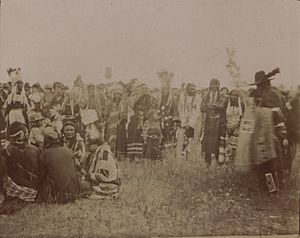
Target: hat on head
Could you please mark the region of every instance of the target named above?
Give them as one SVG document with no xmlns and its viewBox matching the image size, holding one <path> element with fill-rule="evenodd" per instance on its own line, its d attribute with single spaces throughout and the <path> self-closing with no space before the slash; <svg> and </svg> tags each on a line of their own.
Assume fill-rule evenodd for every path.
<svg viewBox="0 0 300 238">
<path fill-rule="evenodd" d="M 48 84 L 47 84 L 43 87 L 46 89 L 52 89 L 52 85 Z"/>
<path fill-rule="evenodd" d="M 47 138 L 50 142 L 51 140 L 54 141 L 59 139 L 59 137 L 57 131 L 55 131 L 55 129 L 53 127 L 49 126 L 50 127 L 46 127 L 44 131 L 44 136 L 46 140 Z"/>
<path fill-rule="evenodd" d="M 27 138 L 28 130 L 25 124 L 19 121 L 15 121 L 9 126 L 8 130 L 8 134 L 9 140 L 13 141 L 17 143 L 23 143 Z"/>
<path fill-rule="evenodd" d="M 77 130 L 77 126 L 75 122 L 74 123 L 74 119 L 68 118 L 63 120 L 63 124 L 62 131 L 63 131 L 65 127 L 69 125 L 74 127 L 75 129 L 76 130 Z"/>
<path fill-rule="evenodd" d="M 268 82 L 269 81 L 275 79 L 270 77 L 272 77 L 278 73 L 280 73 L 279 68 L 277 68 L 275 69 L 271 72 L 267 74 L 263 71 L 259 71 L 255 73 L 255 82 L 248 85 L 251 85 L 249 86 L 253 85 L 257 85 Z"/>
<path fill-rule="evenodd" d="M 40 88 L 40 84 L 38 83 L 36 83 L 32 85 L 32 88 Z"/>
<path fill-rule="evenodd" d="M 41 113 L 39 112 L 31 112 L 33 113 L 29 114 L 29 122 L 35 122 L 39 121 L 44 120 L 44 119 Z"/>
<path fill-rule="evenodd" d="M 236 89 L 232 89 L 229 94 L 230 95 L 234 95 L 239 96 L 240 94 L 240 92 Z"/>
<path fill-rule="evenodd" d="M 53 88 L 60 87 L 58 88 L 62 88 L 65 86 L 60 82 L 56 82 L 53 84 Z"/>
</svg>

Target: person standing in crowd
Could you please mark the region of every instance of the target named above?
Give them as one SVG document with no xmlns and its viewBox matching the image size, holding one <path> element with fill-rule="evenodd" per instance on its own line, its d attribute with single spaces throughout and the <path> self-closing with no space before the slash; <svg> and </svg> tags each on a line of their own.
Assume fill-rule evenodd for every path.
<svg viewBox="0 0 300 238">
<path fill-rule="evenodd" d="M 54 98 L 54 93 L 52 91 L 52 86 L 49 84 L 47 84 L 43 87 L 45 88 L 45 92 L 42 99 L 43 108 L 42 110 L 44 115 L 50 110 L 52 102 Z"/>
<path fill-rule="evenodd" d="M 64 85 L 63 84 L 59 82 L 55 82 L 53 85 L 54 95 L 54 97 L 51 104 L 51 108 L 55 108 L 59 110 L 60 110 L 62 104 L 64 100 L 64 96 L 63 89 Z"/>
<path fill-rule="evenodd" d="M 259 92 L 261 96 L 261 100 L 259 106 L 261 108 L 267 108 L 272 111 L 272 115 L 271 126 L 274 127 L 274 139 L 269 143 L 274 143 L 276 150 L 273 157 L 268 156 L 269 160 L 265 163 L 263 163 L 262 167 L 267 168 L 272 171 L 272 175 L 277 191 L 283 186 L 284 163 L 287 163 L 284 160 L 284 153 L 283 155 L 284 145 L 288 144 L 287 138 L 286 123 L 285 125 L 286 117 L 286 110 L 285 103 L 283 99 L 283 96 L 275 87 L 271 86 L 270 81 L 275 78 L 271 78 L 279 72 L 278 68 L 267 74 L 263 71 L 260 71 L 255 74 L 255 83 L 250 85 L 256 85 Z M 261 111 L 261 117 L 263 118 L 267 116 L 267 111 L 265 112 Z M 270 126 L 265 123 L 265 127 Z M 257 152 L 257 156 L 261 155 Z M 267 119 L 264 120 L 267 121 Z"/>
<path fill-rule="evenodd" d="M 238 142 L 239 130 L 241 119 L 245 110 L 245 105 L 241 100 L 240 94 L 238 90 L 234 89 L 230 91 L 229 96 L 229 100 L 227 101 L 227 105 L 225 106 L 226 110 L 226 136 L 225 140 L 226 144 L 225 149 L 228 150 L 228 155 L 226 152 L 226 157 L 225 161 L 230 161 L 234 159 L 237 146 Z"/>
<path fill-rule="evenodd" d="M 20 70 L 19 68 L 17 69 L 10 69 L 8 70 L 8 74 L 11 80 L 12 86 L 12 91 L 8 96 L 5 102 L 4 107 L 5 112 L 4 115 L 5 119 L 7 116 L 7 121 L 8 127 L 12 122 L 17 121 L 19 121 L 25 124 L 28 123 L 28 118 L 27 114 L 30 110 L 30 102 L 23 89 L 23 83 Z"/>
<path fill-rule="evenodd" d="M 28 144 L 28 131 L 25 124 L 15 120 L 9 127 L 8 132 L 9 143 L 6 149 L 1 151 L 0 160 L 0 191 L 4 192 L 5 196 L 5 200 L 0 207 L 0 214 L 11 214 L 25 206 L 27 204 L 35 201 L 38 191 L 39 181 L 38 176 L 39 170 L 38 165 L 38 161 L 40 153 L 39 149 L 34 146 Z"/>
<path fill-rule="evenodd" d="M 62 133 L 63 137 L 63 143 L 65 147 L 71 149 L 73 153 L 73 158 L 77 169 L 79 174 L 82 173 L 82 164 L 86 151 L 85 145 L 83 140 L 80 136 L 78 132 L 76 124 L 71 120 L 65 120 L 63 123 Z"/>
<path fill-rule="evenodd" d="M 3 84 L 3 89 L 6 95 L 6 99 L 7 97 L 12 91 L 12 85 L 11 81 L 7 82 Z"/>
<path fill-rule="evenodd" d="M 160 143 L 162 136 L 159 120 L 158 111 L 155 109 L 150 109 L 147 114 L 147 119 L 143 127 L 143 134 L 142 134 L 144 142 L 144 158 L 152 160 L 158 160 L 162 158 L 161 152 Z"/>
<path fill-rule="evenodd" d="M 84 130 L 82 122 L 81 113 L 82 110 L 87 106 L 89 97 L 86 85 L 84 83 L 82 80 L 81 75 L 78 75 L 75 81 L 74 82 L 74 86 L 72 90 L 71 91 L 70 99 L 71 105 L 72 115 L 76 121 L 77 126 L 79 132 L 82 137 L 84 137 Z"/>
<path fill-rule="evenodd" d="M 32 110 L 36 112 L 41 112 L 43 107 L 42 100 L 43 99 L 43 95 L 40 91 L 40 84 L 38 83 L 32 85 L 32 91 L 29 97 L 32 106 Z"/>
<path fill-rule="evenodd" d="M 82 124 L 85 129 L 88 127 L 90 128 L 91 126 L 98 130 L 99 130 L 100 126 L 100 121 L 99 116 L 102 116 L 103 112 L 103 111 L 100 99 L 97 91 L 95 85 L 91 84 L 90 83 L 87 87 L 88 96 L 87 105 L 83 108 L 80 109 L 80 116 Z M 85 132 L 83 132 L 82 135 L 85 136 Z"/>
<path fill-rule="evenodd" d="M 0 82 L 0 134 L 2 131 L 3 133 L 6 128 L 6 123 L 4 115 L 3 105 L 4 105 L 6 98 L 6 94 L 3 88 L 3 86 Z"/>
<path fill-rule="evenodd" d="M 134 107 L 134 115 L 130 117 L 130 120 L 128 125 L 127 148 L 127 156 L 132 160 L 136 159 L 137 160 L 141 159 L 143 155 L 143 138 L 142 136 L 144 123 L 145 121 L 145 116 L 146 112 L 150 109 L 151 104 L 150 103 L 151 99 L 150 95 L 146 94 L 144 94 L 135 102 Z"/>
<path fill-rule="evenodd" d="M 103 143 L 103 141 L 98 137 L 94 137 L 88 136 L 87 142 L 88 152 L 85 160 L 84 167 L 86 172 L 81 181 L 81 193 L 91 193 L 90 198 L 98 199 L 107 198 L 117 198 L 119 195 L 119 190 L 121 183 L 119 175 L 119 171 L 115 157 L 107 143 Z"/>
<path fill-rule="evenodd" d="M 69 117 L 73 118 L 74 116 L 74 101 L 73 101 L 71 96 L 71 92 L 70 90 L 66 90 L 64 93 L 64 99 L 61 105 L 61 107 L 60 112 L 63 118 L 69 118 Z M 78 107 L 77 106 L 77 111 L 79 111 Z"/>
<path fill-rule="evenodd" d="M 108 92 L 112 99 L 112 100 L 107 106 L 105 112 L 105 120 L 106 124 L 105 133 L 105 141 L 107 142 L 117 159 L 124 159 L 126 156 L 126 130 L 127 112 L 127 108 L 122 96 L 123 94 L 123 87 L 119 83 L 115 83 L 110 86 Z"/>
<path fill-rule="evenodd" d="M 24 90 L 27 97 L 29 98 L 31 94 L 31 87 L 29 83 L 27 82 L 25 82 L 24 86 Z"/>
<path fill-rule="evenodd" d="M 218 161 L 220 141 L 220 136 L 225 137 L 225 112 L 224 107 L 225 101 L 225 97 L 222 97 L 219 90 L 220 86 L 220 82 L 216 79 L 212 79 L 210 83 L 209 90 L 207 94 L 202 101 L 201 110 L 203 114 L 204 112 L 206 117 L 205 121 L 203 139 L 203 148 L 205 155 L 205 160 L 207 164 L 207 167 L 209 167 L 211 163 L 212 159 L 216 159 Z"/>
<path fill-rule="evenodd" d="M 287 119 L 286 123 L 287 127 L 287 133 L 288 145 L 285 149 L 285 153 L 284 153 L 288 160 L 285 167 L 286 167 L 286 175 L 288 178 L 292 171 L 292 166 L 296 153 L 297 149 L 297 145 L 300 141 L 300 113 L 300 92 L 298 87 L 298 92 L 293 93 L 291 92 L 287 97 L 286 103 L 287 113 Z"/>
<path fill-rule="evenodd" d="M 197 126 L 197 124 L 201 124 L 201 107 L 200 109 L 201 103 L 201 99 L 199 94 L 196 94 L 196 85 L 192 83 L 188 83 L 182 93 L 180 94 L 178 106 L 179 116 L 181 123 L 182 128 L 183 126 L 184 132 L 184 146 L 183 151 L 187 158 L 191 156 L 190 155 L 194 148 L 193 144 L 193 140 L 195 135 L 195 130 Z"/>
<path fill-rule="evenodd" d="M 72 150 L 68 148 L 62 146 L 59 141 L 58 133 L 51 127 L 47 127 L 45 130 L 45 136 L 44 141 L 45 147 L 45 151 L 42 152 L 40 156 L 40 193 L 42 201 L 48 203 L 54 203 L 63 204 L 74 201 L 78 197 L 79 193 L 79 181 L 77 177 L 76 170 L 74 165 L 73 154 L 74 154 Z"/>
<path fill-rule="evenodd" d="M 162 140 L 162 146 L 164 150 L 167 150 L 174 146 L 175 142 L 174 138 L 175 138 L 174 122 L 178 121 L 179 119 L 178 106 L 172 96 L 171 89 L 171 85 L 174 75 L 175 74 L 169 72 L 165 70 L 158 71 L 158 73 L 161 84 L 161 89 L 158 98 L 157 102 L 156 109 L 158 109 L 159 115 L 160 127 L 163 135 Z"/>
</svg>

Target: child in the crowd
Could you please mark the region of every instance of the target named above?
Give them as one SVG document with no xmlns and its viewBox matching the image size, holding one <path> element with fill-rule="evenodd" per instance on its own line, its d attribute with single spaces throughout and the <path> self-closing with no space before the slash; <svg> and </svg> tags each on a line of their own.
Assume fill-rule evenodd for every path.
<svg viewBox="0 0 300 238">
<path fill-rule="evenodd" d="M 143 128 L 144 148 L 144 157 L 147 159 L 156 160 L 161 159 L 161 157 L 160 144 L 162 135 L 159 124 L 159 120 L 158 111 L 154 109 L 150 109 L 148 113 L 148 119 L 145 123 Z"/>
</svg>

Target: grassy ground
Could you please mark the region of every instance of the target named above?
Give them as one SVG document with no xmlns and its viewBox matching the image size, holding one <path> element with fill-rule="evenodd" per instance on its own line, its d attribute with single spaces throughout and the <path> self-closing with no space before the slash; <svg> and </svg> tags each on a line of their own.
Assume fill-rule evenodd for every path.
<svg viewBox="0 0 300 238">
<path fill-rule="evenodd" d="M 285 234 L 298 233 L 298 194 L 296 190 L 297 180 L 292 184 L 288 190 L 277 195 L 271 195 L 258 189 L 257 182 L 252 173 L 240 173 L 227 166 L 206 169 L 200 160 L 194 161 L 178 161 L 172 156 L 168 156 L 168 160 L 161 162 L 145 161 L 141 163 L 121 162 L 120 166 L 122 170 L 122 190 L 120 198 L 114 201 L 107 201 L 82 199 L 73 204 L 68 204 L 63 206 L 31 204 L 13 216 L 5 217 L 0 217 L 0 237 L 29 237 L 33 236 L 46 237 L 54 236 L 79 237 L 90 237 L 94 235 L 122 237 L 143 236 L 174 236 L 219 235 L 250 235 Z M 298 166 L 300 158 L 298 154 L 297 160 Z"/>
</svg>

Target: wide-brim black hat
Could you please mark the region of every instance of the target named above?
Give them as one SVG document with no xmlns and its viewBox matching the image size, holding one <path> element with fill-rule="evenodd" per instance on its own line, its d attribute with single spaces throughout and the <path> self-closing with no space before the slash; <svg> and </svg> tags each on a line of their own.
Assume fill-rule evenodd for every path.
<svg viewBox="0 0 300 238">
<path fill-rule="evenodd" d="M 277 68 L 273 70 L 269 73 L 267 75 L 264 71 L 260 71 L 256 72 L 255 77 L 255 82 L 248 85 L 258 85 L 269 81 L 274 79 L 275 78 L 271 78 L 278 73 L 280 73 L 280 69 L 278 68 Z"/>
</svg>

